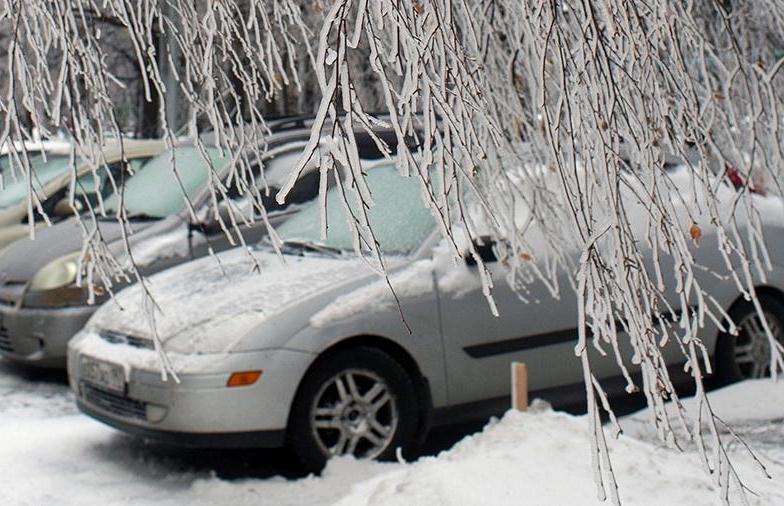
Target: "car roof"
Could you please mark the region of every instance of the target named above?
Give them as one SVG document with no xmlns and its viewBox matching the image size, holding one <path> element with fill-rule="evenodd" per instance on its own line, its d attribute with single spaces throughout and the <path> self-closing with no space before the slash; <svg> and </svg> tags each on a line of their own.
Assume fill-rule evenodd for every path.
<svg viewBox="0 0 784 506">
<path fill-rule="evenodd" d="M 73 146 L 71 142 L 63 140 L 36 140 L 34 141 L 25 141 L 23 142 L 15 141 L 11 143 L 4 143 L 0 148 L 0 156 L 27 151 L 34 152 L 46 151 L 47 153 L 62 154 L 69 154 Z"/>
<path fill-rule="evenodd" d="M 296 116 L 269 121 L 265 130 L 258 126 L 247 125 L 241 126 L 243 138 L 250 139 L 257 138 L 261 141 L 258 147 L 262 157 L 267 158 L 267 153 L 292 143 L 309 140 L 314 120 L 314 116 Z M 375 142 L 374 136 L 384 141 L 393 152 L 397 144 L 397 136 L 393 128 L 380 125 L 372 125 L 372 136 L 362 127 L 355 128 L 355 135 L 360 159 L 376 159 L 384 157 Z M 216 146 L 216 133 L 212 131 L 200 135 L 199 140 L 206 145 Z M 194 145 L 196 141 L 192 139 L 182 141 L 179 145 Z M 406 143 L 410 145 L 415 144 L 415 139 L 407 138 Z M 332 123 L 329 121 L 324 124 L 328 127 Z"/>
<path fill-rule="evenodd" d="M 101 150 L 101 157 L 107 163 L 111 163 L 126 158 L 135 158 L 147 156 L 156 156 L 166 150 L 166 141 L 159 139 L 112 139 L 105 142 Z M 79 164 L 84 165 L 86 161 Z"/>
</svg>

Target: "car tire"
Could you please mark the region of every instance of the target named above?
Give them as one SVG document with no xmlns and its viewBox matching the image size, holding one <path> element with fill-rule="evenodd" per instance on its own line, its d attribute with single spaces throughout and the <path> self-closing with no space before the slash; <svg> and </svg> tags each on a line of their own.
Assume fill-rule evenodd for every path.
<svg viewBox="0 0 784 506">
<path fill-rule="evenodd" d="M 771 348 L 767 335 L 762 327 L 760 318 L 752 302 L 741 300 L 730 309 L 729 315 L 737 327 L 737 335 L 720 332 L 717 343 L 715 364 L 716 368 L 715 382 L 719 385 L 725 385 L 743 380 L 760 378 L 770 376 L 770 358 Z M 776 298 L 760 295 L 758 299 L 773 336 L 784 345 L 784 304 Z"/>
<path fill-rule="evenodd" d="M 415 386 L 410 375 L 403 366 L 385 352 L 371 347 L 357 347 L 336 352 L 319 359 L 303 380 L 292 404 L 287 432 L 287 446 L 292 449 L 305 469 L 312 472 L 320 472 L 332 456 L 353 454 L 357 458 L 371 458 L 381 460 L 393 460 L 399 447 L 406 455 L 413 447 L 418 425 L 417 399 Z"/>
</svg>

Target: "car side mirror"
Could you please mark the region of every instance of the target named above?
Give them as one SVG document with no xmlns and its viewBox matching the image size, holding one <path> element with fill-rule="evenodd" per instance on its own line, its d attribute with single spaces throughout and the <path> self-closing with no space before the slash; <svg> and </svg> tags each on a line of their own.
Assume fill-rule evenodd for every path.
<svg viewBox="0 0 784 506">
<path fill-rule="evenodd" d="M 493 249 L 496 243 L 490 236 L 484 236 L 473 240 L 474 247 L 480 259 L 485 263 L 490 263 L 497 262 L 498 260 Z M 467 250 L 465 260 L 467 265 L 472 266 L 477 265 L 476 259 Z"/>
<path fill-rule="evenodd" d="M 78 214 L 82 212 L 84 206 L 79 199 L 74 199 L 73 204 L 70 202 L 68 197 L 64 197 L 56 203 L 53 209 L 53 214 L 55 217 L 64 219 Z"/>
<path fill-rule="evenodd" d="M 220 203 L 216 209 L 212 207 L 206 215 L 206 218 L 202 221 L 195 223 L 190 223 L 188 228 L 192 231 L 198 231 L 202 233 L 211 235 L 222 231 L 221 222 L 227 225 L 231 223 L 231 211 L 226 203 Z"/>
</svg>

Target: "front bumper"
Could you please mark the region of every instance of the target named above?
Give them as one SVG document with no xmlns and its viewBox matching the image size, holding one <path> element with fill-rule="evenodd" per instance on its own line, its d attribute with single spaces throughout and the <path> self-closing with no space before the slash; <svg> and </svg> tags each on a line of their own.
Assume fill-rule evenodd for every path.
<svg viewBox="0 0 784 506">
<path fill-rule="evenodd" d="M 65 367 L 67 352 L 67 343 L 84 325 L 97 308 L 96 306 L 87 306 L 52 308 L 17 308 L 3 303 L 0 307 L 0 355 L 17 362 L 46 367 Z"/>
<path fill-rule="evenodd" d="M 170 377 L 164 381 L 155 366 L 137 364 L 155 364 L 154 352 L 150 350 L 132 349 L 126 345 L 97 344 L 93 336 L 92 342 L 81 349 L 80 342 L 70 348 L 68 366 L 71 385 L 76 394 L 78 407 L 85 413 L 109 425 L 129 433 L 178 445 L 200 447 L 273 447 L 282 445 L 291 404 L 300 380 L 313 358 L 313 354 L 283 349 L 231 354 L 197 356 L 179 375 L 179 384 Z M 80 372 L 83 357 L 124 364 L 126 373 L 125 393 L 112 393 L 85 380 Z M 228 388 L 226 383 L 232 371 L 263 370 L 261 378 L 253 385 Z M 180 357 L 170 356 L 176 367 Z M 146 360 L 138 359 L 147 354 Z"/>
<path fill-rule="evenodd" d="M 175 446 L 194 448 L 274 448 L 283 446 L 285 442 L 285 430 L 273 430 L 246 432 L 224 433 L 193 433 L 166 431 L 124 422 L 114 417 L 108 416 L 102 411 L 77 398 L 77 406 L 84 413 L 95 419 L 124 432 L 140 437 L 157 441 Z"/>
</svg>

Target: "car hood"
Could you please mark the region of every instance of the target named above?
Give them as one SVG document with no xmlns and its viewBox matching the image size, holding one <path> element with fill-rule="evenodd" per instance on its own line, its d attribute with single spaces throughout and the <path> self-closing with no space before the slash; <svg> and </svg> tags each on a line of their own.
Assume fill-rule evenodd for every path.
<svg viewBox="0 0 784 506">
<path fill-rule="evenodd" d="M 279 256 L 274 253 L 237 248 L 212 257 L 208 257 L 185 264 L 150 277 L 146 285 L 151 299 L 138 283 L 118 293 L 115 301 L 103 305 L 88 323 L 88 328 L 99 333 L 106 330 L 147 341 L 149 346 L 153 335 L 152 314 L 156 331 L 166 351 L 178 353 L 221 353 L 230 351 L 246 333 L 261 322 L 311 296 L 372 273 L 364 263 L 354 257 L 334 258 L 323 256 Z M 303 316 L 303 325 L 308 325 L 308 317 Z"/>
<path fill-rule="evenodd" d="M 0 209 L 0 226 L 19 225 L 26 213 L 26 207 L 23 208 L 17 205 L 15 206 L 11 206 Z"/>
<path fill-rule="evenodd" d="M 52 261 L 63 256 L 80 251 L 82 247 L 83 235 L 82 227 L 77 218 L 69 218 L 50 227 L 36 227 L 35 239 L 26 238 L 15 241 L 0 255 L 0 284 L 10 282 L 26 283 L 32 280 L 38 271 Z M 101 235 L 107 244 L 116 243 L 122 236 L 122 227 L 116 220 L 99 220 L 98 225 Z M 155 222 L 133 222 L 132 227 L 133 233 L 138 233 L 147 228 Z"/>
</svg>

